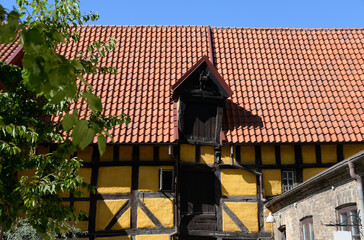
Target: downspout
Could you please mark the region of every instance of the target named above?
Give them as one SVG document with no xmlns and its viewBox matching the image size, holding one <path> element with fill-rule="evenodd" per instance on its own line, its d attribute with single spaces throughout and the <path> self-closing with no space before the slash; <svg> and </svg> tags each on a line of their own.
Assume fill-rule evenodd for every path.
<svg viewBox="0 0 364 240">
<path fill-rule="evenodd" d="M 175 231 L 170 234 L 169 235 L 169 240 L 172 240 L 173 237 L 178 234 L 179 230 L 178 225 L 178 193 L 179 195 L 178 182 L 178 161 L 174 156 L 172 149 L 172 145 L 169 145 L 168 152 L 169 156 L 175 161 L 175 170 L 174 181 L 175 191 L 174 212 Z"/>
<path fill-rule="evenodd" d="M 364 220 L 364 204 L 363 191 L 363 187 L 362 178 L 358 175 L 355 172 L 355 166 L 353 162 L 349 161 L 348 164 L 350 172 L 350 176 L 357 182 L 357 190 L 359 198 L 360 215 L 362 223 Z"/>
<path fill-rule="evenodd" d="M 259 176 L 259 181 L 260 199 L 263 203 L 267 202 L 267 199 L 264 198 L 263 189 L 263 182 L 262 173 L 254 170 L 252 170 L 239 164 L 239 165 L 234 163 L 234 147 L 235 146 L 231 145 L 230 150 L 230 158 L 231 166 L 233 166 L 244 170 L 254 174 L 258 176 Z"/>
</svg>

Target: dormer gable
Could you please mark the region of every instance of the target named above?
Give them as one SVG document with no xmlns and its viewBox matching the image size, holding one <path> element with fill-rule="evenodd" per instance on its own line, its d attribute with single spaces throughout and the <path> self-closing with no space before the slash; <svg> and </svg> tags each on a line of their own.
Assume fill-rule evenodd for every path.
<svg viewBox="0 0 364 240">
<path fill-rule="evenodd" d="M 178 128 L 180 141 L 192 144 L 200 144 L 219 145 L 221 141 L 220 137 L 221 135 L 223 108 L 224 110 L 225 100 L 232 95 L 232 91 L 222 78 L 213 65 L 205 55 L 190 69 L 171 87 L 174 92 L 174 96 L 178 101 Z"/>
<path fill-rule="evenodd" d="M 211 96 L 227 98 L 232 95 L 232 91 L 228 85 L 225 82 L 217 70 L 206 56 L 203 56 L 200 60 L 187 71 L 172 87 L 174 94 L 180 95 L 188 95 L 190 94 L 194 96 Z"/>
</svg>

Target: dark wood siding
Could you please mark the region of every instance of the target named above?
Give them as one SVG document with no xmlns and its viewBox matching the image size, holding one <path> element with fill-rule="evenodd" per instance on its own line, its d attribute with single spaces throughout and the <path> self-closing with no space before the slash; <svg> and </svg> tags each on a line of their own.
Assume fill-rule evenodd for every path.
<svg viewBox="0 0 364 240">
<path fill-rule="evenodd" d="M 199 102 L 189 103 L 186 105 L 185 118 L 185 122 L 184 120 L 185 126 L 184 135 L 186 139 L 194 141 L 194 140 L 199 141 L 207 142 L 216 141 L 216 125 L 217 105 L 213 103 Z"/>
</svg>

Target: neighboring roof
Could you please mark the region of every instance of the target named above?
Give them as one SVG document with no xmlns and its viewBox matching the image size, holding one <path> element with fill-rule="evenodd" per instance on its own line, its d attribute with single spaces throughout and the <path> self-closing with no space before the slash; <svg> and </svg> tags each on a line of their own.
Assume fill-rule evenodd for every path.
<svg viewBox="0 0 364 240">
<path fill-rule="evenodd" d="M 12 63 L 12 62 L 21 49 L 17 43 L 18 42 L 15 42 L 11 44 L 4 44 L 0 43 L 0 60 L 1 62 L 5 62 L 8 64 Z"/>
<path fill-rule="evenodd" d="M 352 179 L 349 171 L 348 162 L 353 162 L 355 166 L 356 174 L 363 175 L 364 173 L 364 150 L 358 153 L 341 162 L 338 163 L 324 171 L 318 174 L 289 191 L 286 192 L 274 198 L 264 205 L 273 213 L 287 206 L 303 199 L 319 192 L 319 191 L 332 186 L 336 187 L 337 186 Z"/>
<path fill-rule="evenodd" d="M 234 94 L 228 98 L 223 123 L 227 143 L 247 144 L 276 143 L 311 143 L 362 142 L 364 133 L 364 72 L 364 29 L 268 29 L 226 28 L 203 26 L 81 26 L 79 29 L 81 37 L 79 43 L 62 46 L 59 51 L 69 57 L 74 56 L 78 51 L 86 49 L 87 45 L 93 41 L 104 41 L 114 37 L 118 40 L 116 49 L 101 60 L 101 64 L 118 67 L 119 75 L 99 74 L 85 76 L 93 85 L 105 105 L 105 115 L 127 113 L 132 120 L 128 127 L 122 126 L 115 129 L 112 134 L 116 143 L 173 143 L 178 139 L 174 133 L 176 108 L 171 98 L 173 85 L 199 60 L 205 55 L 213 58 L 216 69 Z M 79 106 L 82 114 L 87 114 L 84 106 Z"/>
</svg>

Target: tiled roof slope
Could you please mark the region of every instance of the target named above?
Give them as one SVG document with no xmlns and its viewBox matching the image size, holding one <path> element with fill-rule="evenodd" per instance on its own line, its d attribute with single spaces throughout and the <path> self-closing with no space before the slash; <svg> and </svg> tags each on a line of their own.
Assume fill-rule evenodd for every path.
<svg viewBox="0 0 364 240">
<path fill-rule="evenodd" d="M 175 105 L 172 99 L 171 86 L 191 67 L 202 57 L 208 53 L 208 27 L 204 26 L 185 27 L 137 26 L 85 26 L 80 29 L 81 40 L 76 44 L 71 44 L 63 46 L 60 51 L 70 57 L 80 50 L 84 50 L 92 41 L 107 41 L 112 37 L 117 40 L 117 47 L 112 53 L 108 53 L 102 60 L 101 64 L 116 67 L 120 71 L 118 75 L 109 74 L 105 75 L 101 74 L 86 76 L 93 86 L 104 104 L 105 114 L 119 115 L 125 113 L 131 117 L 131 122 L 128 126 L 122 125 L 114 129 L 111 133 L 116 143 L 170 143 L 175 142 L 177 137 L 174 133 L 174 114 Z M 83 105 L 78 107 L 82 109 L 81 114 L 86 114 L 87 110 Z"/>
<path fill-rule="evenodd" d="M 117 48 L 102 60 L 102 64 L 118 67 L 119 75 L 86 75 L 105 104 L 105 115 L 127 113 L 132 120 L 128 127 L 122 126 L 113 130 L 114 141 L 118 143 L 169 143 L 177 141 L 177 137 L 174 133 L 176 112 L 172 99 L 171 87 L 191 67 L 203 56 L 213 57 L 217 70 L 232 90 L 234 94 L 227 101 L 223 124 L 227 143 L 247 144 L 252 143 L 277 143 L 358 142 L 363 141 L 364 127 L 364 72 L 364 29 L 269 29 L 223 28 L 204 26 L 83 26 L 79 29 L 82 39 L 76 44 L 69 44 L 60 49 L 61 53 L 71 56 L 83 49 L 92 41 L 103 41 L 113 37 L 117 39 Z M 83 105 L 78 105 L 84 115 L 87 110 Z"/>
<path fill-rule="evenodd" d="M 4 62 L 8 62 L 14 55 L 15 54 L 18 47 L 17 43 L 8 44 L 4 44 L 0 43 L 0 61 Z"/>
<path fill-rule="evenodd" d="M 363 141 L 364 127 L 364 72 L 364 29 L 255 29 L 233 28 L 212 28 L 213 43 L 217 69 L 233 90 L 234 94 L 227 105 L 227 117 L 224 122 L 227 132 L 227 140 L 234 143 L 299 142 L 340 142 Z"/>
</svg>

